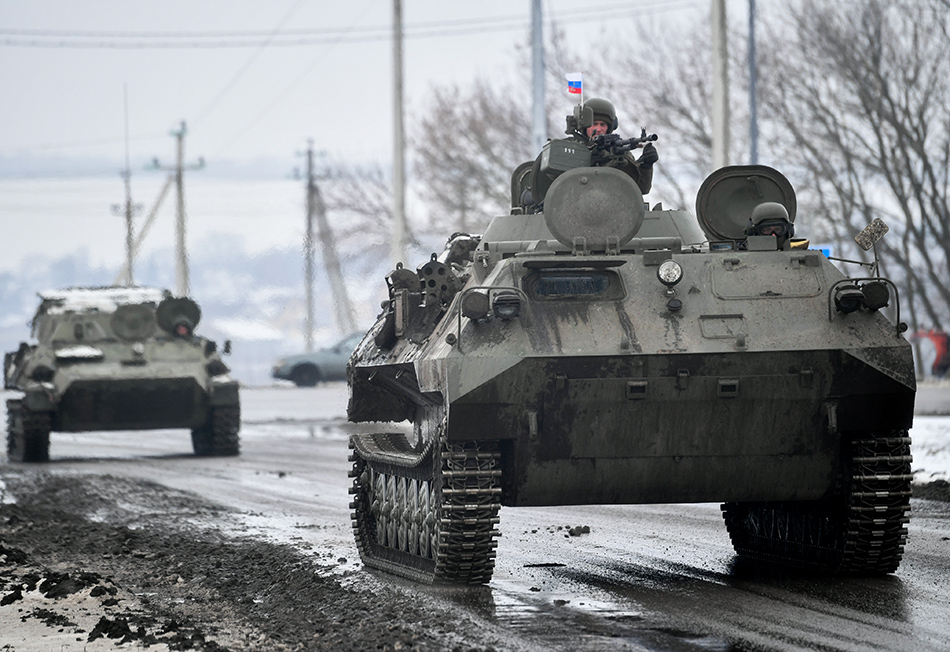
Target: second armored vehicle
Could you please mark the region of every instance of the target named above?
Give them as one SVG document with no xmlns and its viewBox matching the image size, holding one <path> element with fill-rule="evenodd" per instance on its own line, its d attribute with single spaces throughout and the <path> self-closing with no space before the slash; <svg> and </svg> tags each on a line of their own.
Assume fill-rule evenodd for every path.
<svg viewBox="0 0 950 652">
<path fill-rule="evenodd" d="M 590 167 L 590 153 L 573 141 L 554 141 L 534 165 L 521 166 L 512 179 L 512 213 L 494 219 L 482 237 L 455 235 L 443 252 L 412 271 L 399 267 L 387 276 L 389 295 L 384 311 L 350 359 L 348 417 L 353 421 L 411 421 L 412 432 L 352 436 L 353 528 L 364 564 L 419 580 L 482 583 L 492 578 L 500 506 L 720 502 L 727 529 L 738 555 L 841 573 L 874 574 L 893 572 L 900 563 L 906 538 L 910 492 L 910 438 L 916 387 L 911 347 L 903 336 L 896 286 L 881 276 L 847 277 L 822 254 L 791 238 L 797 207 L 794 189 L 779 171 L 760 165 L 718 169 L 702 184 L 696 203 L 698 221 L 685 210 L 646 209 L 639 189 L 627 175 L 609 167 Z M 543 197 L 536 182 L 532 206 L 523 205 L 524 180 L 546 175 Z M 896 325 L 881 310 L 887 305 L 896 310 Z"/>
<path fill-rule="evenodd" d="M 37 462 L 49 460 L 50 431 L 139 430 L 190 428 L 195 455 L 237 455 L 239 451 L 240 404 L 238 383 L 231 378 L 215 342 L 194 334 L 202 313 L 193 299 L 172 297 L 168 291 L 143 287 L 74 288 L 40 293 L 41 302 L 32 321 L 33 344 L 22 343 L 17 351 L 4 355 L 4 388 L 24 393 L 22 398 L 7 400 L 7 448 L 10 461 Z M 230 352 L 229 341 L 224 352 Z"/>
</svg>

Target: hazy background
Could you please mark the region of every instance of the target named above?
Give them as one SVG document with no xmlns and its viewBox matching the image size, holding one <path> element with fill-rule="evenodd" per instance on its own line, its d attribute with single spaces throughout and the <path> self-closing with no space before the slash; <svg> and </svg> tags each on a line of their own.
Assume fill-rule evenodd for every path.
<svg viewBox="0 0 950 652">
<path fill-rule="evenodd" d="M 48 1 L 0 3 L 0 350 L 9 351 L 26 338 L 38 291 L 55 287 L 116 283 L 125 254 L 124 191 L 121 175 L 128 147 L 137 229 L 154 207 L 168 173 L 149 165 L 155 158 L 165 170 L 176 161 L 176 139 L 171 135 L 186 122 L 185 165 L 207 164 L 184 175 L 191 294 L 204 308 L 203 333 L 235 342 L 231 363 L 239 380 L 252 384 L 269 382 L 269 367 L 277 356 L 302 350 L 305 307 L 302 256 L 306 197 L 302 154 L 311 142 L 319 170 L 339 175 L 321 185 L 360 330 L 371 325 L 385 291 L 384 275 L 392 268 L 389 247 L 392 141 L 392 1 L 380 0 L 320 1 Z M 864 257 L 852 239 L 874 217 L 882 217 L 893 231 L 878 252 L 900 291 L 911 333 L 944 326 L 950 299 L 946 284 L 950 237 L 944 176 L 919 173 L 948 168 L 945 112 L 950 58 L 944 26 L 949 10 L 940 0 L 887 0 L 841 3 L 824 0 L 758 1 L 759 162 L 783 170 L 798 192 L 797 235 L 832 244 L 846 258 Z M 405 262 L 411 268 L 430 257 L 454 230 L 476 230 L 507 207 L 508 171 L 536 154 L 530 150 L 530 2 L 403 0 L 404 76 L 408 177 L 407 217 L 414 242 Z M 626 135 L 642 125 L 660 133 L 660 159 L 650 201 L 693 210 L 697 187 L 711 170 L 711 0 L 619 1 L 544 0 L 549 136 L 559 135 L 574 101 L 564 90 L 563 74 L 583 70 L 586 95 L 613 98 Z M 728 0 L 732 163 L 749 162 L 748 0 Z M 136 260 L 135 282 L 174 289 L 174 192 L 168 194 Z M 342 338 L 319 247 L 316 252 L 314 343 L 321 347 Z M 883 99 L 909 108 L 895 116 L 874 110 Z M 906 187 L 924 188 L 913 202 L 903 194 Z"/>
<path fill-rule="evenodd" d="M 304 151 L 311 140 L 319 160 L 390 167 L 392 155 L 392 1 L 356 0 L 348 3 L 308 0 L 262 2 L 243 0 L 169 1 L 47 0 L 0 3 L 0 295 L 0 349 L 10 351 L 29 336 L 27 324 L 36 305 L 36 291 L 55 287 L 114 283 L 125 257 L 125 225 L 116 211 L 124 202 L 123 170 L 128 142 L 133 202 L 139 206 L 137 229 L 154 205 L 168 173 L 148 168 L 154 157 L 163 167 L 175 163 L 175 132 L 186 122 L 185 163 L 191 165 L 204 158 L 205 168 L 185 173 L 191 291 L 205 312 L 200 330 L 212 337 L 236 340 L 231 363 L 238 378 L 249 383 L 269 382 L 269 366 L 278 354 L 302 351 L 304 315 L 302 245 L 305 220 Z M 419 137 L 419 117 L 427 112 L 430 88 L 452 84 L 465 88 L 477 78 L 509 83 L 517 77 L 530 36 L 530 1 L 483 0 L 479 3 L 403 0 L 405 129 L 408 137 Z M 577 48 L 643 20 L 689 18 L 709 13 L 708 0 L 665 2 L 544 0 L 545 31 L 557 29 Z M 174 288 L 174 191 L 165 198 L 136 262 L 136 283 Z M 372 324 L 391 263 L 342 252 L 342 262 L 361 329 Z M 315 344 L 328 345 L 340 338 L 318 249 L 317 255 Z M 451 141 L 452 123 L 432 134 L 434 148 Z M 446 236 L 440 233 L 420 245 L 419 257 L 439 247 Z M 549 85 L 548 96 L 562 95 L 565 114 L 575 99 Z M 365 233 L 366 243 L 385 244 L 388 232 Z M 735 0 L 729 9 L 744 13 L 746 1 Z M 407 214 L 420 210 L 410 192 Z M 330 214 L 331 225 L 346 217 Z"/>
<path fill-rule="evenodd" d="M 123 86 L 127 85 L 132 154 L 146 160 L 173 154 L 167 133 L 185 119 L 189 128 L 188 149 L 191 156 L 203 155 L 211 164 L 248 165 L 270 159 L 287 160 L 312 136 L 316 148 L 341 157 L 388 160 L 391 154 L 391 59 L 392 1 L 356 0 L 346 3 L 323 0 L 223 0 L 187 1 L 44 0 L 40 2 L 0 2 L 0 79 L 5 93 L 0 113 L 3 135 L 0 152 L 9 173 L 12 158 L 21 176 L 47 173 L 50 156 L 78 157 L 107 166 L 123 154 Z M 429 0 L 403 0 L 405 91 L 408 129 L 412 129 L 412 112 L 425 110 L 427 90 L 434 84 L 471 81 L 478 75 L 511 79 L 514 49 L 529 40 L 530 1 L 484 0 L 476 3 Z M 624 28 L 652 16 L 709 12 L 709 0 L 623 1 L 546 0 L 543 4 L 548 27 L 555 23 L 572 43 L 589 43 L 605 30 Z M 745 1 L 729 2 L 744 13 Z"/>
<path fill-rule="evenodd" d="M 155 158 L 165 167 L 175 162 L 176 141 L 170 134 L 186 121 L 185 162 L 192 165 L 202 156 L 208 166 L 186 177 L 186 198 L 190 232 L 199 235 L 221 229 L 242 234 L 251 250 L 262 250 L 300 236 L 304 191 L 279 194 L 248 193 L 244 214 L 225 224 L 209 218 L 206 208 L 220 197 L 220 186 L 203 187 L 207 179 L 288 179 L 305 164 L 301 154 L 311 138 L 315 150 L 336 161 L 390 163 L 392 156 L 392 1 L 356 0 L 347 4 L 323 0 L 160 2 L 42 0 L 42 2 L 0 2 L 0 182 L 0 214 L 5 230 L 0 246 L 0 269 L 11 269 L 36 250 L 33 227 L 45 229 L 44 254 L 63 255 L 86 245 L 93 261 L 114 266 L 123 256 L 123 223 L 111 215 L 110 204 L 123 202 L 123 188 L 117 172 L 124 167 L 126 92 L 133 196 L 146 213 L 154 203 L 166 175 L 145 166 Z M 530 34 L 530 1 L 487 0 L 477 3 L 406 0 L 403 4 L 405 125 L 407 136 L 416 136 L 430 88 L 454 82 L 467 87 L 477 76 L 509 82 Z M 580 0 L 545 0 L 546 29 L 557 26 L 572 43 L 594 42 L 603 31 L 624 28 L 647 17 L 709 13 L 709 1 L 587 3 Z M 26 180 L 71 178 L 101 176 L 116 182 L 111 197 L 85 200 L 72 191 L 82 184 L 42 187 L 47 208 L 61 199 L 53 213 L 35 204 L 37 185 Z M 155 226 L 145 248 L 171 244 L 171 229 Z M 452 124 L 445 124 L 445 133 L 433 134 L 434 147 L 451 137 Z M 549 88 L 549 94 L 561 93 L 568 111 L 572 100 L 559 88 Z M 744 1 L 730 3 L 745 11 Z"/>
</svg>

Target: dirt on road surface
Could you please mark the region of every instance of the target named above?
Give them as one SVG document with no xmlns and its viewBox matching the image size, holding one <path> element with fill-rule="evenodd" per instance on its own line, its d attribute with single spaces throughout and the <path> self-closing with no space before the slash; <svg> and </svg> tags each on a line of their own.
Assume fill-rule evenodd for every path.
<svg viewBox="0 0 950 652">
<path fill-rule="evenodd" d="M 336 571 L 341 560 L 321 558 L 320 552 L 225 536 L 217 530 L 193 525 L 210 517 L 228 518 L 221 508 L 156 484 L 106 476 L 79 475 L 73 478 L 6 472 L 0 516 L 0 649 L 4 651 L 128 649 L 177 650 L 419 650 L 486 651 L 500 649 L 498 637 L 462 614 L 427 605 L 424 595 L 411 598 L 382 584 L 370 592 L 348 588 L 348 574 Z"/>
<path fill-rule="evenodd" d="M 404 592 L 378 582 L 371 591 L 350 587 L 352 571 L 339 571 L 347 559 L 330 559 L 315 550 L 233 537 L 198 523 L 228 519 L 228 512 L 197 497 L 145 481 L 90 475 L 68 478 L 46 474 L 20 474 L 7 470 L 0 509 L 0 651 L 131 649 L 220 651 L 265 650 L 368 650 L 391 651 L 402 650 L 467 652 L 530 649 L 475 621 L 462 609 L 447 612 L 444 601 L 436 605 L 423 593 Z M 950 500 L 950 485 L 941 481 L 914 487 L 923 498 Z M 478 588 L 460 588 L 461 592 L 477 597 Z"/>
<path fill-rule="evenodd" d="M 862 641 L 875 641 L 878 649 L 906 649 L 906 641 L 938 641 L 916 649 L 947 649 L 945 572 L 950 484 L 927 466 L 946 455 L 946 423 L 921 418 L 915 464 L 925 470 L 916 475 L 911 522 L 915 538 L 899 574 L 874 582 L 800 582 L 785 576 L 763 580 L 730 570 L 732 555 L 717 509 L 668 515 L 664 527 L 649 518 L 653 510 L 544 510 L 507 514 L 501 546 L 508 549 L 491 587 L 425 587 L 362 568 L 350 535 L 346 500 L 345 385 L 312 390 L 246 392 L 241 457 L 204 459 L 182 454 L 188 439 L 141 438 L 130 432 L 55 437 L 50 465 L 0 464 L 0 652 L 99 652 L 104 650 L 315 651 L 548 652 L 552 650 L 648 650 L 733 652 L 769 649 L 811 649 L 809 636 L 841 631 L 837 647 L 823 642 L 822 649 L 859 649 Z M 749 613 L 776 623 L 776 639 L 742 629 Z M 281 537 L 264 536 L 247 523 L 279 523 Z M 595 531 L 574 536 L 572 526 L 584 526 L 588 517 Z M 942 394 L 933 413 L 946 415 L 948 402 Z M 691 540 L 683 542 L 697 525 L 709 525 Z M 595 573 L 584 570 L 586 564 L 605 568 Z M 582 586 L 572 595 L 563 587 Z M 337 439 L 321 439 L 323 429 Z"/>
</svg>

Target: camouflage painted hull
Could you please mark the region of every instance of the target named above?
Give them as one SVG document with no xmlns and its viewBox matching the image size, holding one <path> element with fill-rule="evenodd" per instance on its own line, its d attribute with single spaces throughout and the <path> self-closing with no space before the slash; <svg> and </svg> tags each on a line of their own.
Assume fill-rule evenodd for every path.
<svg viewBox="0 0 950 652">
<path fill-rule="evenodd" d="M 456 240 L 413 275 L 399 268 L 387 278 L 392 301 L 350 359 L 348 417 L 353 421 L 412 421 L 413 438 L 386 440 L 387 456 L 370 436 L 354 436 L 354 522 L 367 564 L 383 567 L 365 537 L 394 513 L 413 521 L 412 500 L 385 490 L 389 481 L 399 485 L 405 459 L 420 467 L 419 451 L 458 446 L 495 450 L 497 475 L 464 488 L 475 512 L 488 506 L 720 502 L 736 551 L 743 556 L 821 568 L 830 572 L 881 573 L 895 570 L 903 552 L 911 482 L 909 444 L 916 388 L 911 347 L 903 336 L 896 287 L 884 278 L 847 278 L 820 252 L 780 245 L 774 236 L 688 247 L 682 243 L 703 241 L 685 226 L 688 213 L 672 211 L 631 211 L 634 236 L 614 237 L 599 222 L 590 240 L 581 233 L 588 216 L 582 197 L 603 179 L 610 193 L 627 182 L 612 173 L 582 168 L 560 176 L 550 188 L 566 205 L 567 219 L 523 213 L 498 218 L 460 264 Z M 768 186 L 778 173 L 748 166 L 722 171 L 716 178 L 764 195 L 791 192 L 785 185 Z M 436 465 L 426 475 L 430 519 L 439 524 L 454 477 Z M 605 192 L 598 195 L 597 215 L 618 216 L 625 210 Z M 451 575 L 452 581 L 485 581 L 478 576 Z M 436 562 L 426 579 L 446 577 Z M 454 270 L 465 270 L 461 278 L 438 284 Z M 881 312 L 888 304 L 896 311 L 896 324 Z M 722 214 L 731 216 L 729 205 L 709 201 Z M 770 216 L 787 210 L 773 202 L 767 206 Z M 385 478 L 375 490 L 365 483 L 371 478 Z M 735 224 L 721 228 L 734 236 Z"/>
</svg>

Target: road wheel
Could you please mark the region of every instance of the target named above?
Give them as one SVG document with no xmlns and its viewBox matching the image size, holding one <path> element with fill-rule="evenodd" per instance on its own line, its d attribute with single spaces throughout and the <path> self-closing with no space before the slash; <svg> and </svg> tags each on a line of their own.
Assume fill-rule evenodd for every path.
<svg viewBox="0 0 950 652">
<path fill-rule="evenodd" d="M 50 414 L 46 412 L 35 412 L 23 406 L 20 399 L 7 400 L 7 449 L 9 462 L 49 462 L 49 438 L 51 426 Z"/>
<path fill-rule="evenodd" d="M 320 370 L 314 365 L 310 364 L 302 364 L 294 368 L 291 375 L 293 382 L 299 387 L 315 387 L 321 378 Z"/>
<path fill-rule="evenodd" d="M 352 518 L 357 547 L 365 565 L 419 581 L 481 584 L 490 581 L 494 567 L 501 484 L 500 457 L 496 441 L 445 442 L 439 433 L 432 433 L 413 446 L 402 433 L 376 433 L 351 437 Z"/>
<path fill-rule="evenodd" d="M 191 431 L 194 455 L 203 456 L 235 456 L 239 454 L 240 405 L 232 406 L 217 406 L 210 409 L 206 424 L 200 428 Z"/>
</svg>

